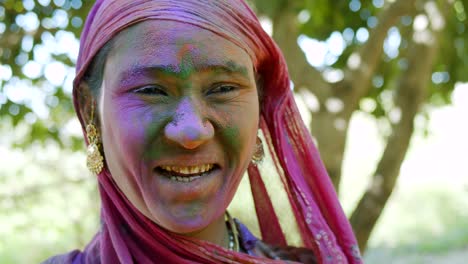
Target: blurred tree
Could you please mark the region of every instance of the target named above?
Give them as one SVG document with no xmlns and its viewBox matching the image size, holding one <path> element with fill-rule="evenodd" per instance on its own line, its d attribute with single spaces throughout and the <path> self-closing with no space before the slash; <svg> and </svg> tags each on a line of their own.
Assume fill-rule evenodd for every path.
<svg viewBox="0 0 468 264">
<path fill-rule="evenodd" d="M 369 236 L 394 187 L 414 129 L 414 121 L 417 116 L 424 116 L 428 108 L 440 106 L 450 102 L 450 95 L 456 82 L 466 81 L 467 47 L 465 0 L 374 0 L 370 1 L 350 0 L 251 0 L 258 14 L 272 23 L 273 36 L 285 54 L 296 91 L 303 98 L 312 115 L 310 127 L 334 185 L 338 191 L 349 122 L 354 111 L 364 111 L 378 118 L 386 146 L 370 184 L 351 216 L 351 222 L 363 251 L 366 247 Z M 51 138 L 64 147 L 82 149 L 82 141 L 72 133 L 67 135 L 61 128 L 74 117 L 70 89 L 77 49 L 72 46 L 78 36 L 93 1 L 69 0 L 0 0 L 0 116 L 2 123 L 8 121 L 15 127 L 26 124 L 31 133 L 23 140 L 12 143 L 22 148 L 34 141 L 44 142 Z M 325 41 L 330 45 L 325 57 L 320 61 L 306 56 L 305 47 L 312 41 Z"/>
<path fill-rule="evenodd" d="M 9 122 L 14 126 L 27 124 L 29 131 L 28 136 L 11 143 L 15 146 L 22 147 L 28 146 L 34 141 L 43 143 L 51 139 L 62 146 L 81 150 L 83 142 L 80 138 L 67 135 L 62 128 L 74 117 L 73 107 L 71 99 L 71 81 L 73 76 L 77 53 L 76 41 L 79 36 L 85 18 L 94 1 L 68 0 L 26 0 L 22 1 L 0 0 L 0 116 L 2 123 Z"/>
<path fill-rule="evenodd" d="M 289 70 L 297 92 L 303 97 L 312 115 L 310 127 L 330 176 L 337 190 L 341 179 L 341 171 L 349 121 L 354 111 L 366 111 L 382 121 L 381 126 L 386 146 L 369 185 L 350 218 L 362 251 L 366 248 L 368 238 L 393 190 L 413 133 L 415 117 L 424 115 L 428 107 L 448 104 L 455 82 L 466 81 L 467 75 L 462 73 L 466 68 L 467 53 L 465 28 L 467 24 L 465 9 L 466 1 L 444 0 L 395 0 L 391 1 L 377 0 L 369 1 L 349 0 L 309 0 L 297 1 L 275 0 L 255 0 L 255 4 L 258 13 L 270 19 L 273 26 L 273 36 L 283 51 L 288 63 Z M 332 55 L 321 65 L 314 67 L 310 65 L 300 43 L 304 36 L 315 39 L 330 41 L 337 33 L 345 43 L 343 49 Z"/>
</svg>

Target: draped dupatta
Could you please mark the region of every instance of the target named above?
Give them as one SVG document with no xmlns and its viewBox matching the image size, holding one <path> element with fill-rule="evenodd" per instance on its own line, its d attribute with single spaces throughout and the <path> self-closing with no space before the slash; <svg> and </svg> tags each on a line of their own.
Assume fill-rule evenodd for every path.
<svg viewBox="0 0 468 264">
<path fill-rule="evenodd" d="M 85 134 L 83 117 L 79 115 L 80 104 L 78 95 L 82 78 L 93 58 L 102 47 L 119 32 L 128 27 L 145 20 L 170 20 L 191 24 L 210 31 L 230 41 L 245 50 L 251 58 L 257 75 L 261 76 L 263 93 L 261 109 L 261 128 L 267 151 L 271 157 L 274 169 L 280 180 L 280 187 L 286 195 L 291 218 L 297 229 L 301 246 L 312 249 L 321 263 L 362 263 L 354 235 L 338 201 L 337 196 L 310 135 L 301 118 L 292 93 L 285 60 L 276 44 L 264 31 L 254 13 L 243 0 L 98 0 L 89 14 L 82 34 L 73 92 L 75 106 Z M 275 263 L 279 261 L 260 259 L 246 254 L 233 252 L 211 243 L 167 232 L 147 218 L 134 207 L 116 185 L 106 166 L 98 176 L 99 188 L 102 204 L 102 229 L 75 262 L 84 263 L 268 263 Z M 275 245 L 289 245 L 287 236 L 272 200 L 272 193 L 268 192 L 264 174 L 258 167 L 251 165 L 248 170 L 252 195 L 262 240 Z"/>
</svg>

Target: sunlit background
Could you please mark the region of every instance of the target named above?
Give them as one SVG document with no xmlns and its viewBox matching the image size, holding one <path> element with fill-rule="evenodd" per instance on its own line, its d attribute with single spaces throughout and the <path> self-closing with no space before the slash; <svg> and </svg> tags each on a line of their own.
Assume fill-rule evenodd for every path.
<svg viewBox="0 0 468 264">
<path fill-rule="evenodd" d="M 27 33 L 20 41 L 20 51 L 14 61 L 24 76 L 14 76 L 11 64 L 0 64 L 0 110 L 9 112 L 0 117 L 0 263 L 35 263 L 49 256 L 85 245 L 97 230 L 99 201 L 93 176 L 88 173 L 85 167 L 84 149 L 80 144 L 81 129 L 77 120 L 68 118 L 71 105 L 62 105 L 56 94 L 59 88 L 65 97 L 71 97 L 74 68 L 80 44 L 74 33 L 64 30 L 71 26 L 79 31 L 84 21 L 78 16 L 71 16 L 67 10 L 80 10 L 83 1 L 53 0 L 56 6 L 68 5 L 66 9 L 57 9 L 46 18 L 40 20 L 33 10 L 39 5 L 45 7 L 51 4 L 50 0 L 26 0 L 21 3 L 24 9 L 11 26 L 31 33 L 38 30 L 41 24 L 43 28 L 56 29 L 54 34 L 46 30 L 40 36 L 40 43 Z M 449 105 L 429 106 L 415 121 L 416 128 L 395 189 L 373 233 L 365 256 L 368 263 L 466 263 L 468 254 L 468 83 L 456 82 Z M 369 186 L 368 182 L 383 151 L 386 126 L 371 114 L 377 106 L 373 99 L 360 101 L 360 110 L 354 113 L 350 123 L 343 167 L 343 178 L 340 189 L 340 199 L 345 210 L 349 215 L 362 194 Z M 332 66 L 342 55 L 347 46 L 355 42 L 365 43 L 369 37 L 369 28 L 373 28 L 378 22 L 374 16 L 368 16 L 367 27 L 332 32 L 324 41 L 303 35 L 299 37 L 298 42 L 311 65 L 323 71 L 324 78 L 331 83 L 344 78 L 344 72 Z M 392 26 L 384 43 L 385 56 L 390 60 L 398 56 L 402 42 L 401 31 Z M 309 109 L 319 108 L 317 99 L 312 95 L 296 98 L 307 125 L 311 119 Z M 388 107 L 390 119 L 398 120 L 402 114 L 392 105 L 392 93 L 380 94 L 384 107 Z M 41 144 L 33 140 L 22 142 L 33 133 L 30 128 L 40 121 L 50 130 L 38 130 L 36 135 L 45 138 Z M 435 84 L 447 83 L 451 77 L 445 70 L 433 72 L 430 80 Z M 414 19 L 403 18 L 402 23 L 411 23 L 416 28 L 426 28 L 428 23 L 427 17 L 419 16 Z M 339 111 L 343 106 L 340 101 L 330 101 L 326 106 L 332 111 Z M 31 111 L 24 115 L 21 122 L 16 122 L 14 118 L 24 111 L 17 105 L 26 105 Z M 358 12 L 361 8 L 361 1 L 349 1 L 349 9 Z M 0 18 L 4 18 L 7 10 L 4 5 L 12 1 L 0 0 Z M 297 18 L 304 23 L 310 19 L 310 13 L 302 10 Z M 261 18 L 262 24 L 271 35 L 272 25 L 268 18 Z M 371 80 L 376 88 L 383 85 L 382 76 L 376 76 Z M 359 65 L 359 58 L 351 55 L 347 66 Z M 0 35 L 6 32 L 8 24 L 0 21 Z M 385 1 L 373 0 L 375 8 L 383 7 Z M 53 122 L 62 122 L 58 128 L 48 124 Z M 46 139 L 50 136 L 62 140 L 60 144 L 54 139 Z M 63 117 L 56 112 L 63 107 Z M 63 57 L 70 63 L 63 64 Z"/>
</svg>

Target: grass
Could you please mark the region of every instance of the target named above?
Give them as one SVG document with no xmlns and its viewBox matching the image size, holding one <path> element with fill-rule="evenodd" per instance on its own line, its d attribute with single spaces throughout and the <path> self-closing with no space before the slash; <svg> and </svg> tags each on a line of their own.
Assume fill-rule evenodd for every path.
<svg viewBox="0 0 468 264">
<path fill-rule="evenodd" d="M 448 255 L 452 252 L 468 250 L 468 209 L 468 192 L 462 185 L 448 184 L 441 184 L 437 185 L 406 186 L 395 193 L 384 212 L 374 232 L 370 242 L 370 246 L 365 257 L 372 264 L 377 256 L 381 256 L 377 259 L 386 259 L 382 256 L 419 256 L 406 263 L 418 263 L 419 259 L 424 260 L 426 256 L 441 256 Z M 378 263 L 394 263 L 390 261 Z"/>
</svg>

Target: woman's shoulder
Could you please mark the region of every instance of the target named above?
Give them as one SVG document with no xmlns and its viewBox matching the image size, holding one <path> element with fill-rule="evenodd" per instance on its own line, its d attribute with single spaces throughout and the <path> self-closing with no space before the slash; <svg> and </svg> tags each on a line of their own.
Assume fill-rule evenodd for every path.
<svg viewBox="0 0 468 264">
<path fill-rule="evenodd" d="M 270 245 L 264 242 L 259 240 L 256 244 L 256 250 L 260 252 L 266 257 L 272 259 L 293 261 L 301 263 L 310 264 L 314 264 L 319 263 L 314 253 L 311 249 L 301 247 L 285 246 L 276 246 Z"/>
<path fill-rule="evenodd" d="M 77 249 L 60 255 L 53 256 L 49 258 L 40 264 L 70 264 L 93 263 L 100 263 L 100 232 L 98 232 L 86 247 L 83 251 Z"/>
<path fill-rule="evenodd" d="M 67 264 L 82 263 L 78 260 L 82 257 L 82 252 L 79 250 L 74 250 L 72 251 L 67 253 L 54 256 L 51 257 L 40 263 L 43 264 Z"/>
</svg>

